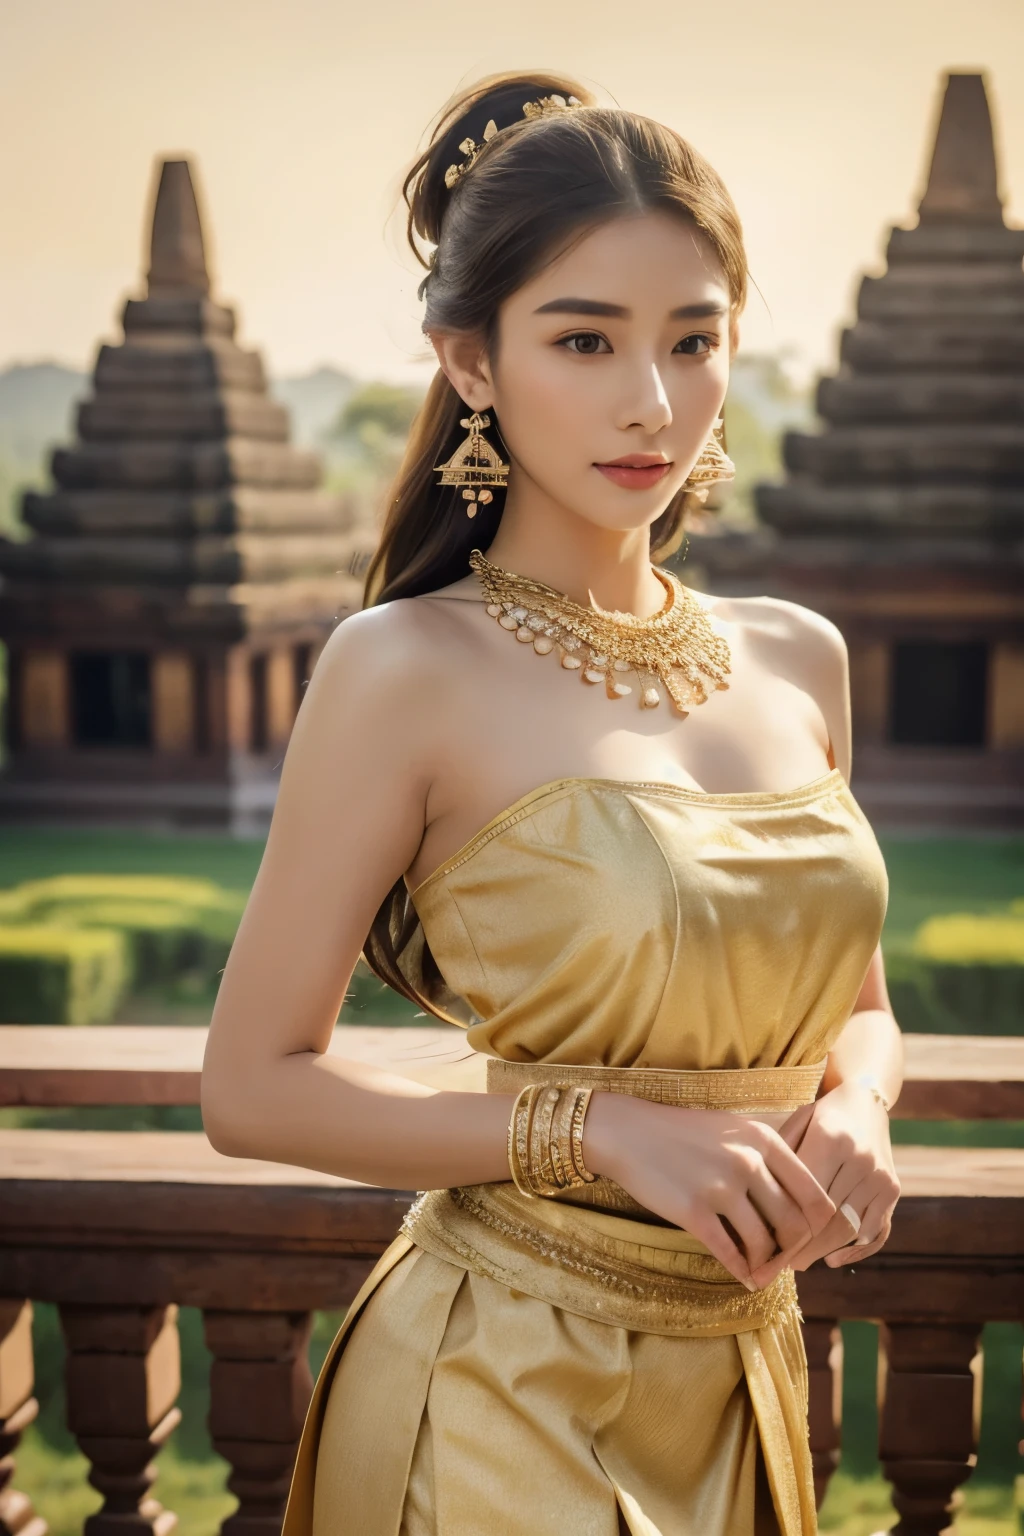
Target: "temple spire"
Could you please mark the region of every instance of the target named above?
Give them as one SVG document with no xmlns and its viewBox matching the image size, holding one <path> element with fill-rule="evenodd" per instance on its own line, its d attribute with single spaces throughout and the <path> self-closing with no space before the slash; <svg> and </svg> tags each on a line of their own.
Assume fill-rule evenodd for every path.
<svg viewBox="0 0 1024 1536">
<path fill-rule="evenodd" d="M 998 175 L 991 119 L 983 75 L 979 73 L 949 73 L 934 146 L 928 182 L 920 207 L 921 222 L 955 222 L 1002 223 L 1002 207 L 998 189 Z"/>
<path fill-rule="evenodd" d="M 165 160 L 161 166 L 153 216 L 148 290 L 150 298 L 167 298 L 209 294 L 210 282 L 207 270 L 201 221 L 188 160 Z"/>
</svg>

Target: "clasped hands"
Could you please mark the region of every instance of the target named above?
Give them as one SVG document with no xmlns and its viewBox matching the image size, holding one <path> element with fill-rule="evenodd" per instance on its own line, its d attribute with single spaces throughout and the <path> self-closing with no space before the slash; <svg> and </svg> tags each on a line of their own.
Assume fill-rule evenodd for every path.
<svg viewBox="0 0 1024 1536">
<path fill-rule="evenodd" d="M 612 1178 L 650 1210 L 696 1236 L 750 1290 L 762 1289 L 787 1266 L 802 1271 L 821 1258 L 832 1267 L 870 1256 L 885 1244 L 900 1189 L 893 1165 L 887 1113 L 868 1090 L 854 1083 L 843 1083 L 792 1114 L 778 1129 L 754 1118 L 730 1112 L 674 1109 L 615 1094 L 595 1095 L 588 1118 L 587 1139 L 592 1166 Z"/>
</svg>

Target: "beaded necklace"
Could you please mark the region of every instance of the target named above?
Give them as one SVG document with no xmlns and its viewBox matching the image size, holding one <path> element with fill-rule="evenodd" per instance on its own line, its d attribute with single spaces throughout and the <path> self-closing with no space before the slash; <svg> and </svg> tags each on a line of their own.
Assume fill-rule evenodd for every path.
<svg viewBox="0 0 1024 1536">
<path fill-rule="evenodd" d="M 640 708 L 657 707 L 661 697 L 655 682 L 661 682 L 678 713 L 684 716 L 718 689 L 726 689 L 731 659 L 727 641 L 715 633 L 705 610 L 672 573 L 651 565 L 666 594 L 664 605 L 654 616 L 642 617 L 618 611 L 581 606 L 544 583 L 507 571 L 487 560 L 480 550 L 474 548 L 468 559 L 483 588 L 488 614 L 522 643 L 531 643 L 536 654 L 546 655 L 558 648 L 562 668 L 577 673 L 586 684 L 604 683 L 607 698 L 618 699 L 634 692 L 625 675 L 634 673 L 638 683 Z"/>
</svg>

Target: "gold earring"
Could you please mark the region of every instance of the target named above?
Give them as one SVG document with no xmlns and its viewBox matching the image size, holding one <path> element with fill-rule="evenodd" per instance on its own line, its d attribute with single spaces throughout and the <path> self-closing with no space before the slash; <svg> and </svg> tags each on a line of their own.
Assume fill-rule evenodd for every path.
<svg viewBox="0 0 1024 1536">
<path fill-rule="evenodd" d="M 489 414 L 474 413 L 460 420 L 460 425 L 468 430 L 468 436 L 448 460 L 433 467 L 441 474 L 440 485 L 462 485 L 462 495 L 467 503 L 466 511 L 469 518 L 475 517 L 479 505 L 490 503 L 493 498 L 490 487 L 506 488 L 510 467 L 483 434 L 484 428 L 492 424 Z"/>
<path fill-rule="evenodd" d="M 736 472 L 734 463 L 728 456 L 724 447 L 724 420 L 720 416 L 714 424 L 711 435 L 681 489 L 694 495 L 703 502 L 714 484 L 733 479 Z"/>
</svg>

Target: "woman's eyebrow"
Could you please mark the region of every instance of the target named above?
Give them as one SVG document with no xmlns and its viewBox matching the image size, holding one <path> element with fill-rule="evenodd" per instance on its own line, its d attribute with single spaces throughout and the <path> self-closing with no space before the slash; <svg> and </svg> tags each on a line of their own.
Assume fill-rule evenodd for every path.
<svg viewBox="0 0 1024 1536">
<path fill-rule="evenodd" d="M 564 297 L 549 301 L 535 310 L 535 314 L 559 313 L 628 319 L 632 318 L 632 312 L 628 307 L 608 302 L 577 297 Z M 673 320 L 720 317 L 728 313 L 728 307 L 717 300 L 708 300 L 677 307 L 669 312 L 668 319 Z"/>
</svg>

